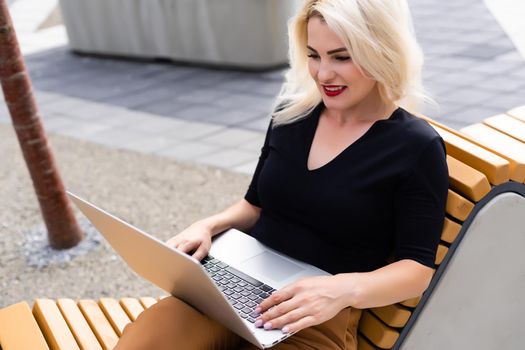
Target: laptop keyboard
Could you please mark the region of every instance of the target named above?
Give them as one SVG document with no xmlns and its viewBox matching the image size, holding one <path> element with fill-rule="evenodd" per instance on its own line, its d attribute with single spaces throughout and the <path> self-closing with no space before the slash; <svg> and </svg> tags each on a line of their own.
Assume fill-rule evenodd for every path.
<svg viewBox="0 0 525 350">
<path fill-rule="evenodd" d="M 241 317 L 253 323 L 259 315 L 253 311 L 255 307 L 271 294 L 275 289 L 253 278 L 213 257 L 209 255 L 200 262 L 218 287 L 226 297 L 230 303 L 237 311 Z"/>
</svg>

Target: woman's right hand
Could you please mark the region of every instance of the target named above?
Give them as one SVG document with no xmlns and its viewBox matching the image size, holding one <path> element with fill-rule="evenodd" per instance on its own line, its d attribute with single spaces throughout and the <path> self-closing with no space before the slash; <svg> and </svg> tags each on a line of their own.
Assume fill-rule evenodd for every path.
<svg viewBox="0 0 525 350">
<path fill-rule="evenodd" d="M 192 257 L 200 261 L 206 256 L 207 256 L 211 246 L 212 232 L 209 224 L 205 220 L 201 220 L 194 223 L 180 233 L 169 239 L 166 243 L 170 246 L 175 248 L 185 253 L 193 255 Z"/>
</svg>

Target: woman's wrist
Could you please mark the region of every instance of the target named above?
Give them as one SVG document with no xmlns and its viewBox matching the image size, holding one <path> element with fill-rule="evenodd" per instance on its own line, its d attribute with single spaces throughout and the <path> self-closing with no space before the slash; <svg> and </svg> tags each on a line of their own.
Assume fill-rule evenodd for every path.
<svg viewBox="0 0 525 350">
<path fill-rule="evenodd" d="M 221 214 L 218 214 L 214 215 L 198 221 L 198 224 L 203 226 L 209 233 L 210 231 L 211 237 L 212 237 L 219 233 L 224 231 L 231 227 L 224 222 L 225 221 L 221 218 Z"/>
<path fill-rule="evenodd" d="M 344 307 L 350 307 L 359 308 L 361 298 L 362 294 L 363 296 L 362 287 L 359 283 L 359 273 L 341 273 L 333 276 L 338 289 L 341 291 L 341 295 L 338 297 Z"/>
</svg>

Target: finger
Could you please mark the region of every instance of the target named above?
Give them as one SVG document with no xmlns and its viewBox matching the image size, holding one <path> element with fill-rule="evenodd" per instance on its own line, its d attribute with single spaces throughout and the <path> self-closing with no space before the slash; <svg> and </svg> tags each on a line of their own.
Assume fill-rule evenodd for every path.
<svg viewBox="0 0 525 350">
<path fill-rule="evenodd" d="M 260 308 L 259 312 L 261 313 L 266 311 L 271 308 L 281 303 L 290 299 L 294 296 L 294 294 L 292 290 L 288 288 L 284 288 L 272 294 L 263 301 L 260 303 L 258 307 Z"/>
<path fill-rule="evenodd" d="M 176 236 L 175 236 L 166 241 L 166 243 L 167 245 L 173 248 L 176 248 L 179 243 L 180 245 L 180 238 Z"/>
<path fill-rule="evenodd" d="M 208 255 L 209 249 L 205 244 L 201 244 L 192 256 L 199 261 L 200 261 L 205 257 Z"/>
<path fill-rule="evenodd" d="M 302 314 L 293 313 L 291 316 L 297 317 L 307 315 L 303 304 L 296 298 L 293 298 L 289 300 L 277 305 L 260 315 L 256 318 L 257 324 L 257 326 L 263 326 L 269 322 L 275 327 L 272 321 L 277 319 L 286 315 L 294 310 L 301 310 Z M 280 325 L 294 321 L 291 319 L 285 321 L 281 321 Z"/>
<path fill-rule="evenodd" d="M 177 250 L 178 249 L 187 254 L 195 250 L 200 246 L 200 242 L 196 241 L 185 241 L 177 246 Z"/>
<path fill-rule="evenodd" d="M 285 333 L 295 333 L 300 331 L 306 328 L 319 324 L 314 316 L 309 315 L 299 319 L 296 321 L 285 325 L 281 328 L 284 334 Z"/>
<path fill-rule="evenodd" d="M 292 324 L 305 317 L 308 316 L 308 312 L 305 308 L 301 307 L 296 307 L 282 313 L 277 316 L 269 318 L 264 322 L 262 317 L 260 320 L 263 328 L 268 329 L 280 329 L 287 325 Z"/>
</svg>

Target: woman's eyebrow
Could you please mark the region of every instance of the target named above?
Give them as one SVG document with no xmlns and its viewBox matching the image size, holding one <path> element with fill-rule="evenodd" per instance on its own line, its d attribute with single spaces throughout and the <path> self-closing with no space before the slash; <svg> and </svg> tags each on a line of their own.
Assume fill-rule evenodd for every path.
<svg viewBox="0 0 525 350">
<path fill-rule="evenodd" d="M 327 51 L 328 56 L 329 55 L 340 52 L 345 52 L 348 50 L 344 47 L 340 47 L 342 48 L 339 48 Z M 317 51 L 313 48 L 307 45 L 307 48 L 312 51 L 317 53 Z"/>
</svg>

